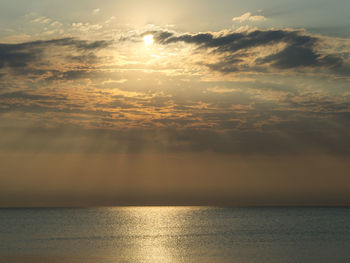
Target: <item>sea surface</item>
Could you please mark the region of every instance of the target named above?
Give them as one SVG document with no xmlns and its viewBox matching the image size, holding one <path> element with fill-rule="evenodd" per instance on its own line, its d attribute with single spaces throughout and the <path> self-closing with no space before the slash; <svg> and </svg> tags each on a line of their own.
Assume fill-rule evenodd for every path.
<svg viewBox="0 0 350 263">
<path fill-rule="evenodd" d="M 160 263 L 172 262 L 181 263 L 219 263 L 223 262 L 242 263 L 321 263 L 350 262 L 350 208 L 226 208 L 204 207 L 115 207 L 113 208 L 72 208 L 0 209 L 0 263 L 7 263 L 93 263 L 135 263 L 139 262 Z"/>
</svg>

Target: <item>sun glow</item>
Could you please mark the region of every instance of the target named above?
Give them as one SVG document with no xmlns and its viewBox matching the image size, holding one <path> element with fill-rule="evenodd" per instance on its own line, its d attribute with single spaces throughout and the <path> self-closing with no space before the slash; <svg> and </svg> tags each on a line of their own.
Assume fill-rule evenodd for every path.
<svg viewBox="0 0 350 263">
<path fill-rule="evenodd" d="M 145 45 L 148 46 L 152 45 L 154 41 L 153 36 L 154 35 L 145 35 L 143 38 Z"/>
</svg>

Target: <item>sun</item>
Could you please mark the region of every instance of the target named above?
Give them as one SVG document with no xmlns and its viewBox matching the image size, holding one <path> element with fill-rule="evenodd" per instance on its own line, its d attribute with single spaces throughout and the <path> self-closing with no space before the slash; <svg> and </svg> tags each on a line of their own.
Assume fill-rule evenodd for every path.
<svg viewBox="0 0 350 263">
<path fill-rule="evenodd" d="M 154 41 L 153 36 L 154 35 L 149 34 L 151 35 L 145 35 L 143 38 L 145 45 L 148 46 L 152 45 Z"/>
</svg>

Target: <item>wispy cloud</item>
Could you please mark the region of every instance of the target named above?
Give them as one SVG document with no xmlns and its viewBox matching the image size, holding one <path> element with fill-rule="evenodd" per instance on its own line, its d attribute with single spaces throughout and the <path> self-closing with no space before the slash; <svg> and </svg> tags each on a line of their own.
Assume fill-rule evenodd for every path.
<svg viewBox="0 0 350 263">
<path fill-rule="evenodd" d="M 43 24 L 48 24 L 52 22 L 53 21 L 49 18 L 42 16 L 35 18 L 31 20 L 31 22 Z"/>
<path fill-rule="evenodd" d="M 262 21 L 266 20 L 266 17 L 262 15 L 252 15 L 252 13 L 250 12 L 246 12 L 248 13 L 245 13 L 240 16 L 232 18 L 232 21 L 238 22 L 251 21 Z"/>
<path fill-rule="evenodd" d="M 92 15 L 95 15 L 99 13 L 100 13 L 101 10 L 99 8 L 95 8 L 97 9 L 94 9 L 92 13 L 94 14 Z"/>
</svg>

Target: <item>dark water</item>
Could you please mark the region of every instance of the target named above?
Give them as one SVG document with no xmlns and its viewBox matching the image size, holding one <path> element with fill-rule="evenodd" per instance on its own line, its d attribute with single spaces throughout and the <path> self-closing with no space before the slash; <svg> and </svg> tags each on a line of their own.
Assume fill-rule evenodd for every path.
<svg viewBox="0 0 350 263">
<path fill-rule="evenodd" d="M 94 262 L 98 263 L 127 262 L 184 262 L 219 262 L 255 263 L 312 262 L 319 263 L 350 262 L 350 208 L 219 208 L 197 207 L 126 207 L 120 208 L 73 209 L 0 209 L 0 262 L 8 263 L 17 262 L 65 262 L 69 263 Z"/>
</svg>

